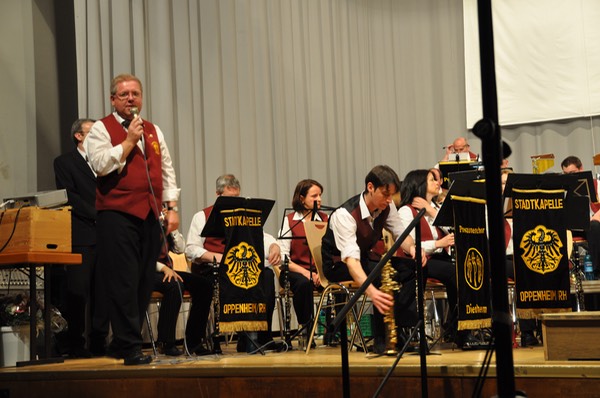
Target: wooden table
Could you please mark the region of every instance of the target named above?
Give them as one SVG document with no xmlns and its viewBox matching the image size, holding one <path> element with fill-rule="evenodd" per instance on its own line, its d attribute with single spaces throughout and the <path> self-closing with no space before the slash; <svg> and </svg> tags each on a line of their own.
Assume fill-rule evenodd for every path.
<svg viewBox="0 0 600 398">
<path fill-rule="evenodd" d="M 57 265 L 72 265 L 81 264 L 82 260 L 81 254 L 68 253 L 64 252 L 32 252 L 0 253 L 0 269 L 13 268 L 26 268 L 29 270 L 30 296 L 30 361 L 18 362 L 17 366 L 55 362 L 63 362 L 62 358 L 50 358 L 51 347 L 50 343 L 51 331 L 51 313 L 50 292 L 51 288 L 50 277 L 50 266 Z M 37 302 L 36 275 L 36 267 L 44 267 L 44 346 L 45 352 L 43 357 L 37 358 L 36 334 L 36 316 L 38 308 Z"/>
</svg>

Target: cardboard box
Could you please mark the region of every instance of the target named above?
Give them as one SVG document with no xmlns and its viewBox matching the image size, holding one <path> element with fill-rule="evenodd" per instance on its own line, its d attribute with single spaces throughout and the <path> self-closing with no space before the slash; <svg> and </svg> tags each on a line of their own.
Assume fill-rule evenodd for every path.
<svg viewBox="0 0 600 398">
<path fill-rule="evenodd" d="M 28 252 L 34 251 L 39 252 L 49 251 L 58 252 L 71 252 L 71 207 L 56 209 L 43 209 L 36 207 L 24 207 L 20 209 L 11 209 L 0 212 L 0 248 L 9 242 L 2 253 Z"/>
<path fill-rule="evenodd" d="M 545 360 L 600 360 L 600 345 L 597 344 L 597 339 L 600 334 L 600 311 L 584 311 L 578 312 L 547 313 L 541 315 Z"/>
</svg>

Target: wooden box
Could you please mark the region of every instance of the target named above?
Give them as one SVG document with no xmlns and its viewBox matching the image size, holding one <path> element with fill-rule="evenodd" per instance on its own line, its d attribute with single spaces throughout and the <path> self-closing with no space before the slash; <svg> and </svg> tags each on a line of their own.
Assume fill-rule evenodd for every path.
<svg viewBox="0 0 600 398">
<path fill-rule="evenodd" d="M 549 313 L 541 315 L 545 360 L 600 360 L 600 344 L 597 343 L 598 336 L 600 336 L 600 311 L 586 311 L 582 312 Z"/>
<path fill-rule="evenodd" d="M 9 242 L 2 253 L 53 251 L 54 252 L 71 252 L 71 207 L 66 207 L 59 209 L 43 209 L 36 207 L 24 207 L 20 209 L 10 209 L 0 213 L 0 248 Z"/>
</svg>

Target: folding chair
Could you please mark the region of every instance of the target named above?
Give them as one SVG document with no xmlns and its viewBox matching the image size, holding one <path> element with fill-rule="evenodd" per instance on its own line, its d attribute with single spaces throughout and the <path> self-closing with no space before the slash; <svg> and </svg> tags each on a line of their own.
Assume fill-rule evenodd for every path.
<svg viewBox="0 0 600 398">
<path fill-rule="evenodd" d="M 329 294 L 338 294 L 342 293 L 347 299 L 360 287 L 355 281 L 332 282 L 328 281 L 323 272 L 321 250 L 321 241 L 326 231 L 327 226 L 327 222 L 319 221 L 308 221 L 304 223 L 307 242 L 317 270 L 323 291 L 320 295 L 319 303 L 315 315 L 310 335 L 306 347 L 306 355 L 310 351 L 316 329 L 318 325 L 320 311 L 329 306 L 333 308 L 338 305 L 343 305 L 343 303 L 335 303 L 332 305 L 322 305 Z M 359 326 L 359 321 L 363 313 L 366 302 L 366 294 L 362 300 L 357 314 L 355 306 L 349 314 L 353 319 L 349 320 L 349 324 L 354 322 L 354 328 L 352 328 L 352 335 L 349 346 L 350 350 L 352 347 L 357 333 L 366 352 L 366 344 L 362 333 Z"/>
</svg>

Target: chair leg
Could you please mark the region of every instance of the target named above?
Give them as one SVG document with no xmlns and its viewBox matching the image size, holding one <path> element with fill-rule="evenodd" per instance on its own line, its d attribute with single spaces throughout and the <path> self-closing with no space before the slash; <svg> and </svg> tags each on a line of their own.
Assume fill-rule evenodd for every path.
<svg viewBox="0 0 600 398">
<path fill-rule="evenodd" d="M 357 314 L 354 306 L 352 309 L 352 316 L 354 316 L 354 322 L 355 326 L 352 333 L 348 348 L 349 352 L 352 348 L 357 334 L 359 335 L 364 352 L 367 352 L 367 347 L 365 339 L 361 329 L 360 328 L 360 320 L 364 313 L 364 309 L 366 308 L 367 296 L 363 295 L 362 301 Z"/>
<path fill-rule="evenodd" d="M 325 289 L 321 295 L 317 309 L 315 313 L 315 316 L 311 330 L 308 340 L 306 344 L 306 349 L 305 353 L 308 354 L 311 348 L 312 343 L 314 339 L 314 335 L 319 321 L 319 315 L 323 305 L 323 302 L 325 298 L 329 292 L 330 288 L 325 288 Z"/>
<path fill-rule="evenodd" d="M 283 299 L 280 295 L 276 298 L 276 302 L 278 317 L 280 333 L 280 336 L 283 341 L 284 337 L 284 332 L 288 331 L 283 329 L 287 329 L 284 320 L 284 316 L 287 316 L 287 314 L 284 314 L 283 303 Z"/>
<path fill-rule="evenodd" d="M 158 355 L 155 341 L 149 315 L 148 310 L 146 310 L 146 321 L 153 351 L 154 357 L 158 357 L 156 356 Z"/>
</svg>

